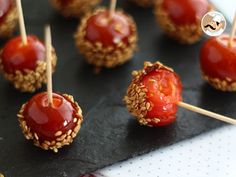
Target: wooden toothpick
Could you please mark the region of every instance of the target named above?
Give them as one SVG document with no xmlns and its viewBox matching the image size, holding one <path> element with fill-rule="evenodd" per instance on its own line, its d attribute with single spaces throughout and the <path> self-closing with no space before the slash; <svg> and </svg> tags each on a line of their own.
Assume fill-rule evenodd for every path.
<svg viewBox="0 0 236 177">
<path fill-rule="evenodd" d="M 111 18 L 114 12 L 115 12 L 117 0 L 111 0 L 110 3 L 110 10 L 109 15 Z"/>
<path fill-rule="evenodd" d="M 181 107 L 197 113 L 208 116 L 209 117 L 222 121 L 235 125 L 236 125 L 236 120 L 232 118 L 218 114 L 204 109 L 191 105 L 187 103 L 182 102 L 178 102 L 178 106 L 180 106 Z"/>
<path fill-rule="evenodd" d="M 233 46 L 234 37 L 236 30 L 236 11 L 235 14 L 232 27 L 229 39 L 228 46 L 231 47 Z"/>
<path fill-rule="evenodd" d="M 51 37 L 51 33 L 50 26 L 48 25 L 46 25 L 45 30 L 45 38 L 46 54 L 47 71 L 47 93 L 48 97 L 49 105 L 52 105 L 53 104 L 52 91 L 52 72 L 51 55 L 52 46 Z"/>
<path fill-rule="evenodd" d="M 23 12 L 22 7 L 21 0 L 16 0 L 18 14 L 19 24 L 20 30 L 22 41 L 22 42 L 25 46 L 27 43 L 27 38 L 25 26 Z"/>
</svg>

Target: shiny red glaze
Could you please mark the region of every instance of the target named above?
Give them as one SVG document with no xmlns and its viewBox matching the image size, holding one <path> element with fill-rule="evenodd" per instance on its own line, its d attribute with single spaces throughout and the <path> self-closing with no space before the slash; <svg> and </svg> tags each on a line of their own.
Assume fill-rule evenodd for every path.
<svg viewBox="0 0 236 177">
<path fill-rule="evenodd" d="M 209 38 L 204 44 L 201 50 L 200 56 L 200 60 L 201 68 L 204 74 L 212 78 L 218 78 L 223 80 L 227 78 L 227 77 L 232 79 L 232 81 L 236 81 L 236 38 L 234 38 L 234 43 L 233 47 L 229 48 L 228 43 L 229 37 L 224 35 L 225 36 L 215 37 Z"/>
<path fill-rule="evenodd" d="M 109 12 L 107 11 L 102 11 L 90 17 L 87 22 L 86 33 L 86 34 L 85 38 L 91 42 L 101 42 L 105 47 L 109 46 L 113 46 L 122 41 L 126 44 L 128 42 L 128 38 L 131 34 L 131 29 L 130 22 L 127 16 L 126 16 L 122 13 L 118 12 L 115 12 L 110 18 L 109 16 Z"/>
<path fill-rule="evenodd" d="M 59 94 L 53 93 L 53 104 L 51 107 L 48 103 L 48 99 L 47 94 L 48 93 L 44 92 L 38 94 L 31 98 L 27 104 L 23 113 L 24 116 L 27 124 L 31 129 L 33 132 L 37 133 L 38 137 L 39 137 L 40 141 L 49 140 L 51 141 L 56 139 L 55 134 L 58 131 L 62 131 L 63 134 L 67 132 L 67 131 L 71 129 L 73 130 L 77 124 L 73 122 L 73 118 L 76 117 L 75 113 L 75 109 L 76 105 L 63 96 Z"/>
<path fill-rule="evenodd" d="M 12 4 L 12 0 L 0 0 L 0 23 L 2 21 L 10 9 Z"/>
<path fill-rule="evenodd" d="M 175 121 L 176 117 L 177 107 L 177 103 L 182 100 L 182 95 L 181 97 L 182 89 L 182 85 L 179 78 L 175 73 L 165 69 L 159 69 L 153 71 L 148 74 L 143 78 L 141 83 L 147 88 L 147 101 L 150 102 L 153 107 L 149 112 L 148 110 L 147 117 L 150 118 L 159 118 L 160 120 L 159 124 L 151 123 L 151 125 L 156 126 L 161 126 L 169 124 Z"/>
<path fill-rule="evenodd" d="M 163 0 L 163 6 L 166 11 L 169 15 L 169 16 L 175 24 L 179 25 L 192 24 L 197 22 L 197 19 L 200 19 L 208 12 L 210 3 L 206 0 Z"/>
<path fill-rule="evenodd" d="M 22 71 L 24 71 L 24 69 L 35 70 L 38 61 L 43 60 L 45 60 L 45 47 L 41 42 L 36 36 L 27 36 L 27 41 L 29 42 L 25 45 L 23 45 L 22 41 L 20 36 L 15 38 L 14 38 L 7 42 L 3 49 L 1 57 L 3 66 L 5 72 L 10 73 L 8 74 L 13 73 L 17 70 Z"/>
</svg>

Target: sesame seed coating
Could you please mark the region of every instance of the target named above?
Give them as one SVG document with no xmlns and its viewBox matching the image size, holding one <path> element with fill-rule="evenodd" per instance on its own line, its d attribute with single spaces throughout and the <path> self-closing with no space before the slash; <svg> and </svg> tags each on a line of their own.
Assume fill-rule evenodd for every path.
<svg viewBox="0 0 236 177">
<path fill-rule="evenodd" d="M 170 68 L 165 66 L 162 63 L 158 62 L 153 63 L 147 62 L 144 63 L 144 68 L 140 70 L 132 72 L 133 79 L 132 79 L 131 83 L 128 88 L 126 94 L 124 98 L 124 101 L 128 110 L 131 114 L 137 118 L 138 122 L 142 125 L 152 126 L 151 123 L 153 122 L 157 124 L 161 120 L 158 118 L 148 118 L 147 116 L 147 112 L 151 110 L 153 106 L 152 103 L 147 101 L 147 90 L 143 84 L 141 82 L 144 76 L 156 69 L 161 69 L 163 68 L 172 72 L 174 71 Z"/>
<path fill-rule="evenodd" d="M 127 17 L 130 23 L 131 30 L 131 34 L 128 38 L 128 42 L 126 45 L 124 42 L 120 41 L 115 46 L 108 46 L 104 47 L 101 42 L 97 42 L 93 43 L 88 40 L 85 38 L 86 32 L 86 28 L 88 19 L 93 15 L 95 15 L 100 12 L 106 10 L 103 8 L 99 8 L 93 13 L 87 13 L 84 18 L 81 19 L 81 23 L 75 35 L 76 45 L 80 52 L 80 53 L 84 55 L 86 60 L 89 64 L 92 64 L 98 67 L 103 67 L 112 68 L 118 65 L 121 65 L 131 59 L 136 48 L 137 38 L 136 26 L 134 21 L 133 20 L 130 16 Z M 118 11 L 116 12 L 123 13 L 122 11 Z"/>
<path fill-rule="evenodd" d="M 33 92 L 42 87 L 42 85 L 46 83 L 47 80 L 46 75 L 46 60 L 44 61 L 40 61 L 38 62 L 35 70 L 27 70 L 29 69 L 24 70 L 24 72 L 17 70 L 16 70 L 14 74 L 10 74 L 5 72 L 3 68 L 2 61 L 0 57 L 0 70 L 3 74 L 6 79 L 13 83 L 14 87 L 17 89 L 18 89 L 23 92 Z M 52 69 L 54 73 L 56 65 L 57 59 L 57 58 L 54 48 L 52 51 Z M 2 51 L 1 49 L 0 54 L 1 56 Z"/>
<path fill-rule="evenodd" d="M 157 22 L 165 32 L 167 35 L 174 39 L 175 39 L 181 43 L 186 44 L 192 44 L 200 40 L 202 35 L 203 35 L 203 32 L 201 28 L 201 19 L 197 19 L 197 23 L 182 25 L 176 25 L 171 19 L 168 14 L 162 6 L 162 1 L 157 1 L 154 11 L 156 18 Z M 209 11 L 213 9 L 213 8 L 211 5 L 209 8 Z"/>
<path fill-rule="evenodd" d="M 65 0 L 51 0 L 53 7 L 57 10 L 61 12 L 63 16 L 68 17 L 79 17 L 85 13 L 91 10 L 91 8 L 99 3 L 100 3 L 101 0 L 69 0 L 71 1 L 65 4 L 61 2 Z"/>
<path fill-rule="evenodd" d="M 0 27 L 0 38 L 3 38 L 10 37 L 15 29 L 15 26 L 16 28 L 18 18 L 17 11 L 16 7 L 15 6 L 11 8 L 8 13 L 5 17 L 3 21 L 1 22 Z"/>
<path fill-rule="evenodd" d="M 211 85 L 215 88 L 222 91 L 236 91 L 236 81 L 231 80 L 233 79 L 227 78 L 223 79 L 215 78 L 210 77 L 204 74 L 202 74 L 202 77 Z"/>
<path fill-rule="evenodd" d="M 57 131 L 55 134 L 55 140 L 49 141 L 47 140 L 41 141 L 38 136 L 36 132 L 33 132 L 29 126 L 28 126 L 26 121 L 24 117 L 24 113 L 25 107 L 27 103 L 23 104 L 18 114 L 17 115 L 20 126 L 24 135 L 27 140 L 33 140 L 35 146 L 39 147 L 45 150 L 53 150 L 55 153 L 59 151 L 57 150 L 65 145 L 68 145 L 72 143 L 73 142 L 73 138 L 75 138 L 80 129 L 82 121 L 83 121 L 82 110 L 79 106 L 77 102 L 75 102 L 72 96 L 67 94 L 63 94 L 63 97 L 67 98 L 69 100 L 76 105 L 75 112 L 76 112 L 76 116 L 80 119 L 77 119 L 76 126 L 73 130 L 69 130 L 65 133 L 63 135 L 61 131 Z"/>
</svg>

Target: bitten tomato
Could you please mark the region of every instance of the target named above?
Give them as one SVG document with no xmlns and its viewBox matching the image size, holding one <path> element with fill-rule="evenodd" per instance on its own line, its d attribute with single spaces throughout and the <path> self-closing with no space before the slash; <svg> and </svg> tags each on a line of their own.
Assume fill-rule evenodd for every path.
<svg viewBox="0 0 236 177">
<path fill-rule="evenodd" d="M 197 19 L 201 19 L 202 18 L 204 14 L 206 14 L 209 9 L 209 2 L 206 0 L 163 0 L 162 5 L 165 10 L 169 15 L 169 16 L 176 25 L 179 25 L 192 24 L 197 22 Z"/>
<path fill-rule="evenodd" d="M 109 11 L 105 10 L 107 11 L 102 11 L 90 17 L 87 22 L 86 33 L 86 34 L 85 38 L 91 42 L 93 43 L 96 42 L 100 42 L 103 46 L 107 47 L 108 46 L 114 46 L 118 44 L 120 42 L 124 42 L 125 44 L 128 42 L 128 38 L 131 34 L 131 29 L 130 22 L 127 17 L 123 14 L 119 12 L 114 12 L 112 16 L 110 18 L 109 15 Z"/>
<path fill-rule="evenodd" d="M 75 111 L 76 105 L 69 100 L 63 96 L 55 93 L 53 93 L 53 104 L 51 105 L 48 104 L 48 99 L 47 94 L 48 93 L 44 92 L 36 95 L 25 105 L 25 108 L 23 114 L 24 117 L 27 125 L 30 127 L 31 131 L 37 133 L 38 136 L 40 141 L 42 142 L 46 140 L 51 141 L 55 139 L 56 139 L 55 134 L 57 131 L 61 131 L 63 135 L 64 134 L 69 130 L 73 130 L 76 126 L 77 124 L 73 122 L 73 118 L 78 117 Z"/>
<path fill-rule="evenodd" d="M 32 36 L 27 36 L 27 42 L 29 42 L 25 45 L 23 45 L 22 40 L 23 39 L 19 36 L 15 38 L 14 38 L 7 42 L 3 49 L 1 57 L 2 61 L 3 68 L 6 73 L 11 74 L 18 70 L 23 72 L 25 69 L 34 70 L 36 69 L 37 63 L 37 62 L 41 60 L 45 60 L 45 47 L 37 37 L 30 35 Z"/>
<path fill-rule="evenodd" d="M 236 38 L 234 38 L 234 45 L 230 48 L 228 45 L 229 36 L 223 35 L 224 36 L 217 37 L 213 37 L 207 40 L 204 44 L 201 50 L 200 57 L 200 61 L 201 67 L 203 74 L 211 78 L 217 78 L 221 80 L 226 80 L 226 78 L 228 78 L 235 82 L 236 80 Z"/>
<path fill-rule="evenodd" d="M 141 82 L 146 88 L 147 90 L 147 101 L 151 103 L 152 107 L 152 108 L 149 112 L 148 110 L 146 117 L 149 118 L 156 118 L 160 119 L 160 122 L 156 124 L 155 122 L 150 123 L 154 126 L 161 126 L 169 124 L 175 121 L 176 117 L 177 107 L 177 103 L 182 100 L 182 95 L 181 97 L 182 89 L 182 85 L 179 78 L 175 73 L 165 69 L 159 69 L 151 72 L 144 76 Z"/>
</svg>

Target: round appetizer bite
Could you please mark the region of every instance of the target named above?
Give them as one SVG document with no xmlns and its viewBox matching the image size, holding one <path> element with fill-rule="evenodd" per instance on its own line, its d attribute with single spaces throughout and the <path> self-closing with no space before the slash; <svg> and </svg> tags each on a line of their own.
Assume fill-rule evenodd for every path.
<svg viewBox="0 0 236 177">
<path fill-rule="evenodd" d="M 92 64 L 98 67 L 104 67 L 111 68 L 124 63 L 132 58 L 134 50 L 136 49 L 137 36 L 136 29 L 136 25 L 132 18 L 121 11 L 115 11 L 112 13 L 107 9 L 96 9 L 93 13 L 89 13 L 83 18 L 75 36 L 76 44 L 80 51 L 80 53 L 84 55 L 88 63 Z"/>
<path fill-rule="evenodd" d="M 52 4 L 63 16 L 68 17 L 79 17 L 85 13 L 89 11 L 96 5 L 101 2 L 99 1 L 101 0 L 52 0 Z"/>
<path fill-rule="evenodd" d="M 169 124 L 175 121 L 176 117 L 177 107 L 177 103 L 182 100 L 181 91 L 182 93 L 182 85 L 180 80 L 178 76 L 172 69 L 165 66 L 159 62 L 153 64 L 149 62 L 145 62 L 142 70 L 137 71 L 133 71 L 133 80 L 128 88 L 126 96 L 123 98 L 126 104 L 129 111 L 136 117 L 140 124 L 150 126 L 161 126 Z"/>
<path fill-rule="evenodd" d="M 217 89 L 224 91 L 236 91 L 236 39 L 234 36 L 233 40 L 233 44 L 231 47 L 228 45 L 229 37 L 228 35 L 221 35 L 223 36 L 209 38 L 204 44 L 201 50 L 200 57 L 200 62 L 203 78 L 211 84 L 211 85 Z"/>
<path fill-rule="evenodd" d="M 52 104 L 50 104 L 48 99 L 47 92 L 43 92 L 38 94 L 34 96 L 26 103 L 22 106 L 18 114 L 18 119 L 24 135 L 26 139 L 33 140 L 35 145 L 45 150 L 53 150 L 55 153 L 60 148 L 65 145 L 69 145 L 73 140 L 76 136 L 80 128 L 81 124 L 83 120 L 82 111 L 78 104 L 74 100 L 72 96 L 67 94 L 63 94 L 53 93 L 52 100 Z"/>
<path fill-rule="evenodd" d="M 17 14 L 17 10 L 13 1 L 14 0 L 0 0 L 0 38 L 4 38 L 9 37 L 11 36 L 17 24 L 18 15 Z"/>
<path fill-rule="evenodd" d="M 213 9 L 210 3 L 206 0 L 159 0 L 161 1 L 157 1 L 155 11 L 157 21 L 162 29 L 166 32 L 168 36 L 175 39 L 181 43 L 190 44 L 191 44 L 199 40 L 200 40 L 201 36 L 202 36 L 203 32 L 201 28 L 201 18 L 209 11 Z"/>
<path fill-rule="evenodd" d="M 3 48 L 0 52 L 0 68 L 6 79 L 13 83 L 15 87 L 23 92 L 33 92 L 37 89 L 41 88 L 42 84 L 46 83 L 46 65 L 45 46 L 36 36 L 30 35 L 27 38 L 27 43 L 25 44 L 22 43 L 22 38 L 19 36 L 14 38 L 7 42 Z M 56 63 L 57 58 L 54 50 L 52 50 L 52 65 L 54 70 Z"/>
<path fill-rule="evenodd" d="M 155 0 L 130 0 L 139 6 L 144 7 L 152 7 L 150 6 L 154 5 Z"/>
<path fill-rule="evenodd" d="M 47 88 L 47 92 L 38 93 L 30 99 L 27 103 L 23 104 L 17 116 L 25 138 L 29 140 L 32 139 L 35 145 L 45 150 L 53 150 L 54 152 L 58 152 L 58 149 L 65 145 L 69 145 L 73 140 L 76 136 L 80 128 L 81 124 L 83 120 L 82 111 L 78 104 L 74 100 L 71 95 L 65 94 L 53 93 L 52 88 L 52 70 L 51 35 L 50 26 L 45 26 L 46 66 Z"/>
<path fill-rule="evenodd" d="M 236 125 L 236 120 L 232 118 L 215 113 L 192 105 L 184 102 L 182 102 L 182 85 L 180 80 L 178 76 L 172 69 L 165 66 L 159 62 L 151 63 L 145 61 L 143 70 L 133 71 L 133 79 L 127 90 L 124 101 L 130 113 L 136 117 L 138 121 L 141 125 L 146 125 L 151 127 L 155 127 L 162 126 L 170 124 L 176 120 L 177 106 L 179 106 L 185 109 L 219 120 L 232 124 Z"/>
</svg>

